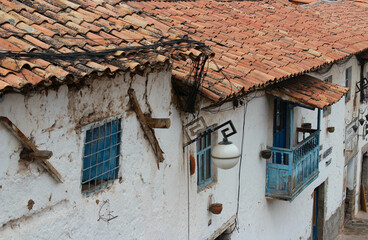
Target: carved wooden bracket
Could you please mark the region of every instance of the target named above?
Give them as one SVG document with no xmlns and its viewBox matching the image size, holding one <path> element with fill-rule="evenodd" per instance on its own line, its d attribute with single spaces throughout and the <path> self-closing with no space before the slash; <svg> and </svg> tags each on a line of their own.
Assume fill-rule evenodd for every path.
<svg viewBox="0 0 368 240">
<path fill-rule="evenodd" d="M 55 180 L 59 182 L 63 182 L 60 174 L 48 160 L 52 155 L 53 154 L 51 151 L 43 150 L 38 150 L 38 149 L 12 122 L 6 117 L 4 117 L 0 116 L 0 122 L 2 122 L 7 129 L 21 142 L 24 148 L 20 155 L 20 158 L 26 160 L 30 161 L 31 160 L 40 160 L 41 165 L 48 171 Z"/>
<path fill-rule="evenodd" d="M 161 149 L 154 132 L 152 128 L 169 128 L 170 126 L 170 119 L 166 118 L 163 119 L 159 118 L 153 118 L 144 115 L 137 100 L 134 89 L 130 89 L 129 88 L 128 93 L 130 100 L 130 102 L 133 108 L 137 115 L 138 120 L 140 123 L 145 135 L 150 143 L 151 146 L 156 156 L 158 170 L 159 168 L 159 163 L 164 161 L 164 158 L 162 149 Z"/>
</svg>

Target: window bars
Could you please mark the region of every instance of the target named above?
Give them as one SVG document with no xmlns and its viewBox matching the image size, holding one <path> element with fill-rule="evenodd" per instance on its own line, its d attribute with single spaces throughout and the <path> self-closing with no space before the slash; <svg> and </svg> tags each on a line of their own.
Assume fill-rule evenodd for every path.
<svg viewBox="0 0 368 240">
<path fill-rule="evenodd" d="M 121 137 L 122 133 L 121 126 L 121 116 L 117 116 L 105 120 L 101 122 L 90 125 L 86 127 L 86 132 L 84 144 L 84 150 L 82 172 L 82 177 L 81 181 L 82 185 L 82 193 L 87 195 L 105 188 L 113 183 L 113 180 L 118 178 Z"/>
</svg>

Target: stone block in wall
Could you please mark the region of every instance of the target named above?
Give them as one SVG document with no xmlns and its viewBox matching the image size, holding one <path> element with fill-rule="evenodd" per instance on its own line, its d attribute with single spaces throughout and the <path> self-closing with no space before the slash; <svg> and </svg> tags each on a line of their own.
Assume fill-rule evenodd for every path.
<svg viewBox="0 0 368 240">
<path fill-rule="evenodd" d="M 326 221 L 324 225 L 324 239 L 327 240 L 334 240 L 337 236 L 341 230 L 343 226 L 344 218 L 344 204 L 343 204 L 338 208 L 336 209 L 335 213 L 331 215 L 331 217 L 327 220 Z"/>
</svg>

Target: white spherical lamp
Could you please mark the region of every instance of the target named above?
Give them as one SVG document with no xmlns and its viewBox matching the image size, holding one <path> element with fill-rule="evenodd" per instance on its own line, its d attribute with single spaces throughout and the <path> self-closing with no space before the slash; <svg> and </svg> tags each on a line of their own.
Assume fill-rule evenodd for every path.
<svg viewBox="0 0 368 240">
<path fill-rule="evenodd" d="M 229 141 L 225 138 L 224 141 L 223 141 L 219 143 L 213 148 L 211 156 L 214 163 L 216 167 L 223 169 L 229 169 L 234 167 L 239 162 L 240 152 L 238 148 L 231 142 Z"/>
</svg>

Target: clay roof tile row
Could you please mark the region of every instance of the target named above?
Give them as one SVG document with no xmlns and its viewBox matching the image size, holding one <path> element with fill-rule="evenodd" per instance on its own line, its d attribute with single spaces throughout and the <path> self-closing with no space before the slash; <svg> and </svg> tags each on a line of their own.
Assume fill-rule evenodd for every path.
<svg viewBox="0 0 368 240">
<path fill-rule="evenodd" d="M 347 1 L 336 3 L 327 2 L 302 8 L 286 1 L 230 1 L 222 2 L 216 1 L 198 0 L 194 2 L 178 1 L 163 2 L 159 1 L 132 1 L 127 4 L 138 9 L 143 9 L 160 19 L 173 29 L 178 30 L 196 40 L 204 42 L 215 52 L 215 58 L 210 63 L 205 81 L 209 84 L 203 87 L 210 91 L 203 91 L 203 95 L 210 92 L 213 100 L 213 94 L 218 94 L 217 99 L 225 100 L 236 93 L 263 87 L 294 76 L 301 75 L 335 61 L 368 49 L 367 25 L 368 21 L 367 11 L 359 6 L 353 1 Z M 242 90 L 235 88 L 231 91 L 222 84 L 226 77 L 240 86 L 244 86 Z M 226 76 L 218 75 L 219 67 Z"/>
<path fill-rule="evenodd" d="M 77 82 L 94 72 L 104 72 L 113 73 L 119 70 L 126 71 L 140 71 L 149 66 L 153 67 L 161 65 L 169 64 L 169 49 L 162 48 L 162 52 L 156 52 L 154 48 L 149 52 L 141 53 L 137 51 L 119 50 L 119 48 L 129 48 L 136 46 L 152 45 L 159 42 L 182 38 L 183 34 L 167 26 L 165 22 L 144 14 L 139 10 L 127 5 L 123 0 L 29 0 L 20 2 L 16 0 L 0 0 L 0 95 L 9 91 L 25 91 L 31 86 L 48 86 L 52 84 L 61 84 L 71 81 Z M 180 54 L 182 58 L 197 57 L 203 53 L 197 50 L 204 48 L 196 44 L 183 43 L 183 49 L 177 49 L 171 54 Z M 110 54 L 103 57 L 82 57 L 66 58 L 61 54 L 85 53 L 91 51 L 103 51 L 109 49 L 118 49 Z M 44 53 L 37 58 L 16 55 L 20 53 Z M 13 52 L 13 55 L 6 55 Z"/>
<path fill-rule="evenodd" d="M 353 54 L 366 50 L 368 45 L 368 15 L 365 8 L 368 4 L 365 0 L 357 1 L 347 1 L 332 4 L 327 2 L 302 8 L 287 1 L 266 0 L 262 1 L 228 1 L 224 2 L 211 0 L 181 1 L 134 1 L 112 0 L 38 0 L 16 1 L 0 0 L 0 54 L 5 51 L 34 53 L 38 52 L 59 54 L 105 50 L 121 47 L 140 46 L 185 37 L 205 43 L 216 55 L 207 62 L 208 70 L 201 90 L 204 95 L 215 101 L 222 101 L 294 76 L 300 75 Z M 138 71 L 144 67 L 168 63 L 168 56 L 146 53 L 139 55 L 139 51 L 131 53 L 119 50 L 103 58 L 74 59 L 68 58 L 64 59 L 46 58 L 21 59 L 8 56 L 0 58 L 0 94 L 8 90 L 21 91 L 25 85 L 49 85 L 56 81 L 61 84 L 66 78 L 76 81 L 94 72 Z M 195 58 L 204 53 L 209 54 L 207 50 L 201 49 L 197 46 L 189 46 L 171 53 L 174 68 L 172 76 L 187 82 L 191 66 L 186 62 L 188 57 Z"/>
</svg>

